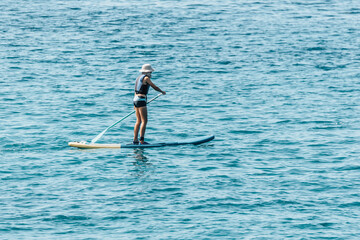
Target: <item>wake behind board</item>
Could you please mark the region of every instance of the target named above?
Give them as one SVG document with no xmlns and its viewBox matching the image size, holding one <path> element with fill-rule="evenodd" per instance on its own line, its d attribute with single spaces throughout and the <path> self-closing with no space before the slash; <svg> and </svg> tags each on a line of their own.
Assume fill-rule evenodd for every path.
<svg viewBox="0 0 360 240">
<path fill-rule="evenodd" d="M 142 145 L 126 144 L 100 144 L 94 143 L 94 144 L 83 142 L 70 142 L 67 144 L 71 147 L 75 147 L 83 149 L 88 149 L 109 148 L 117 149 L 122 148 L 151 148 L 155 147 L 174 146 L 191 144 L 196 145 L 211 141 L 215 138 L 213 135 L 209 135 L 211 136 L 206 136 L 195 138 L 188 139 L 180 141 L 174 142 L 165 142 L 146 144 Z"/>
</svg>

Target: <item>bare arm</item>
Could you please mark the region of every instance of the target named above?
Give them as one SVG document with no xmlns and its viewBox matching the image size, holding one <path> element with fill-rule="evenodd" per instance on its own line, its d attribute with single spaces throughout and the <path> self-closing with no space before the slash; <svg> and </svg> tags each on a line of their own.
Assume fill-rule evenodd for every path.
<svg viewBox="0 0 360 240">
<path fill-rule="evenodd" d="M 167 92 L 163 91 L 152 82 L 149 77 L 145 77 L 144 81 L 148 84 L 155 90 L 162 93 L 163 95 L 167 94 L 165 93 Z"/>
</svg>

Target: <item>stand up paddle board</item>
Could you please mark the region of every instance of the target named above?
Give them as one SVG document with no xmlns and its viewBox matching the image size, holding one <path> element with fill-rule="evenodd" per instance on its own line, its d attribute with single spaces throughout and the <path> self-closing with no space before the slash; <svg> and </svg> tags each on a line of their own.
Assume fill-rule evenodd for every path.
<svg viewBox="0 0 360 240">
<path fill-rule="evenodd" d="M 190 144 L 196 145 L 211 141 L 215 138 L 213 135 L 209 135 L 211 136 L 206 136 L 195 138 L 188 139 L 180 141 L 174 142 L 165 142 L 146 144 L 141 145 L 137 144 L 138 145 L 130 144 L 99 144 L 93 143 L 93 144 L 85 142 L 70 142 L 67 144 L 71 147 L 75 147 L 83 149 L 89 149 L 108 148 L 112 148 L 116 149 L 123 148 L 151 148 L 155 147 L 174 146 Z"/>
</svg>

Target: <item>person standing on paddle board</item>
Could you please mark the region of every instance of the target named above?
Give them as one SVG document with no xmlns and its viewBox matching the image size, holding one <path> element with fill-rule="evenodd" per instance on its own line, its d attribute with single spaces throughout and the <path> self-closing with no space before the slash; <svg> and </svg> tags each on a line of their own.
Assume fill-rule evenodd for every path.
<svg viewBox="0 0 360 240">
<path fill-rule="evenodd" d="M 134 107 L 136 114 L 136 122 L 134 128 L 134 137 L 133 144 L 148 144 L 144 140 L 147 122 L 147 96 L 150 86 L 155 90 L 165 95 L 167 92 L 163 91 L 158 87 L 151 81 L 151 74 L 154 70 L 150 64 L 144 64 L 140 70 L 141 74 L 137 78 L 135 84 L 135 95 L 133 101 Z M 138 139 L 139 131 L 140 129 L 140 139 Z"/>
</svg>

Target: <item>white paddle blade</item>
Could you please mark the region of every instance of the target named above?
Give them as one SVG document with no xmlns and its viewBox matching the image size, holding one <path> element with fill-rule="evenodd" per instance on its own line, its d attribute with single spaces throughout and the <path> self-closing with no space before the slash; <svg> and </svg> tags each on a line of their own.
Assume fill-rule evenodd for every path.
<svg viewBox="0 0 360 240">
<path fill-rule="evenodd" d="M 108 129 L 106 129 L 99 134 L 93 139 L 91 140 L 91 144 L 92 144 L 99 140 L 105 133 Z"/>
</svg>

